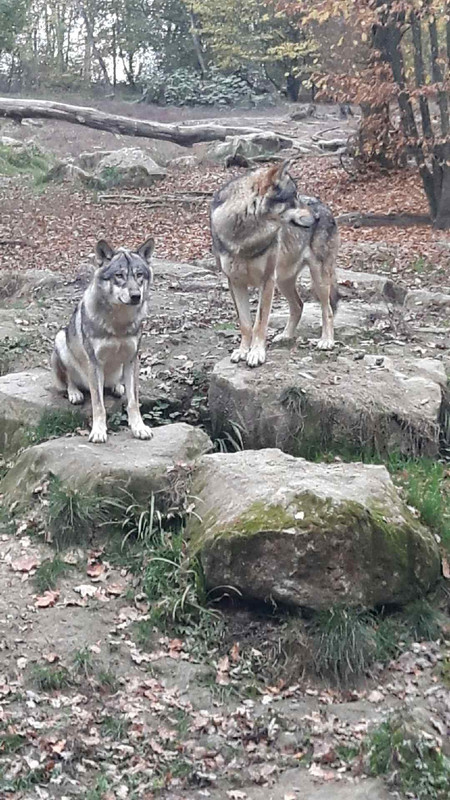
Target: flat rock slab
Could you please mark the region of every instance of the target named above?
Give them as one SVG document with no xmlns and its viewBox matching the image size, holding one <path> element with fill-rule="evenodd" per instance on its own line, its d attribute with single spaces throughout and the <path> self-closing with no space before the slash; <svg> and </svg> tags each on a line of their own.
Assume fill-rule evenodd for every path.
<svg viewBox="0 0 450 800">
<path fill-rule="evenodd" d="M 234 586 L 247 600 L 282 603 L 289 606 L 324 609 L 340 603 L 371 608 L 394 604 L 404 604 L 430 590 L 440 576 L 440 556 L 435 538 L 411 513 L 398 494 L 385 467 L 358 463 L 313 463 L 286 454 L 277 449 L 205 455 L 196 462 L 192 493 L 198 499 L 196 510 L 199 516 L 191 518 L 188 529 L 191 552 L 200 555 L 208 587 Z"/>
<path fill-rule="evenodd" d="M 177 463 L 186 463 L 207 452 L 212 446 L 210 439 L 200 428 L 195 428 L 184 423 L 177 423 L 154 429 L 152 440 L 144 441 L 133 439 L 129 431 L 109 435 L 105 444 L 92 444 L 84 437 L 68 437 L 56 439 L 29 448 L 20 454 L 15 464 L 0 483 L 0 494 L 4 494 L 7 506 L 16 501 L 21 505 L 31 500 L 35 488 L 52 475 L 69 485 L 94 490 L 106 496 L 116 496 L 119 488 L 126 488 L 136 500 L 146 502 L 152 492 L 161 492 L 169 487 L 168 468 Z"/>
<path fill-rule="evenodd" d="M 386 319 L 388 315 L 386 304 L 377 303 L 367 304 L 369 303 L 354 299 L 340 303 L 334 319 L 334 326 L 337 340 L 354 339 L 356 335 L 367 332 L 372 329 L 374 320 Z M 320 304 L 316 302 L 307 302 L 304 307 L 302 317 L 297 332 L 298 338 L 320 338 L 322 323 Z M 280 303 L 280 309 L 271 314 L 269 323 L 270 327 L 278 331 L 284 328 L 289 316 L 287 302 L 283 300 Z"/>
<path fill-rule="evenodd" d="M 342 298 L 375 299 L 402 304 L 407 294 L 407 289 L 398 283 L 393 282 L 387 275 L 353 271 L 348 269 L 336 268 L 336 275 L 339 293 Z M 303 269 L 300 279 L 301 293 L 302 298 L 311 296 L 311 277 L 308 269 Z"/>
<path fill-rule="evenodd" d="M 35 426 L 40 420 L 44 412 L 48 411 L 65 412 L 77 410 L 89 425 L 91 417 L 91 408 L 90 399 L 86 399 L 85 404 L 78 406 L 74 406 L 54 388 L 52 371 L 38 368 L 26 371 L 8 374 L 0 378 L 0 451 L 9 455 L 17 451 L 23 444 L 23 433 L 25 429 Z M 105 399 L 108 414 L 122 410 L 122 400 L 108 395 Z"/>
<path fill-rule="evenodd" d="M 435 457 L 439 453 L 440 417 L 447 380 L 443 364 L 436 360 L 367 355 L 357 361 L 348 356 L 323 355 L 314 350 L 307 357 L 270 347 L 267 362 L 255 371 L 242 364 L 232 364 L 228 357 L 217 364 L 212 374 L 209 396 L 209 404 L 214 433 L 220 437 L 223 432 L 232 434 L 238 425 L 246 448 L 278 447 L 289 454 L 314 457 L 330 450 L 352 455 L 363 452 L 383 454 L 397 452 L 406 455 L 420 455 Z"/>
<path fill-rule="evenodd" d="M 380 779 L 371 779 L 361 780 L 357 782 L 344 779 L 340 781 L 328 781 L 323 784 L 313 780 L 307 773 L 304 767 L 286 770 L 273 783 L 265 786 L 247 785 L 241 788 L 242 796 L 246 800 L 285 800 L 290 797 L 295 797 L 299 800 L 389 800 L 393 797 L 387 790 Z M 208 789 L 208 800 L 230 800 L 230 790 Z M 204 798 L 204 791 L 199 790 L 191 793 L 190 797 L 194 800 Z M 175 795 L 169 794 L 167 800 L 175 800 Z M 236 793 L 237 797 L 241 796 Z"/>
</svg>

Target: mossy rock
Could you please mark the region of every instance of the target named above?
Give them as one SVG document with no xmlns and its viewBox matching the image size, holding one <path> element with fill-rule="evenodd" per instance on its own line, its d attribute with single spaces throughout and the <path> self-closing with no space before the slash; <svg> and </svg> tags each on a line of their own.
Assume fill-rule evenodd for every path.
<svg viewBox="0 0 450 800">
<path fill-rule="evenodd" d="M 322 609 L 338 603 L 372 608 L 387 605 L 402 605 L 427 592 L 438 580 L 440 569 L 439 552 L 433 535 L 415 518 L 401 500 L 385 467 L 359 464 L 317 464 L 287 455 L 275 448 L 230 454 L 206 455 L 199 460 L 191 492 L 200 499 L 197 509 L 202 521 L 192 519 L 189 530 L 191 552 L 200 555 L 209 587 L 224 585 L 235 586 L 248 600 L 281 603 L 292 606 Z"/>
</svg>

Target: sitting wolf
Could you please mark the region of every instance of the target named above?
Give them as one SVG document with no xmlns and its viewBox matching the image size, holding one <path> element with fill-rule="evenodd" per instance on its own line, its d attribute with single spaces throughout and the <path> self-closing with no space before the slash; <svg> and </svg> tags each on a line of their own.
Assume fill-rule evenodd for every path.
<svg viewBox="0 0 450 800">
<path fill-rule="evenodd" d="M 93 423 L 89 438 L 90 442 L 105 442 L 107 438 L 106 415 L 104 400 L 104 388 L 108 388 L 116 396 L 121 397 L 126 390 L 128 419 L 133 436 L 140 439 L 149 439 L 152 435 L 151 429 L 143 423 L 138 403 L 139 349 L 143 321 L 146 315 L 152 272 L 149 262 L 154 246 L 154 239 L 149 239 L 135 251 L 124 248 L 114 249 L 104 240 L 97 242 L 96 253 L 98 267 L 90 284 L 73 314 L 68 326 L 57 333 L 52 358 L 52 364 L 58 389 L 67 393 L 69 401 L 74 404 L 83 403 L 85 392 L 90 392 L 92 405 Z"/>
</svg>

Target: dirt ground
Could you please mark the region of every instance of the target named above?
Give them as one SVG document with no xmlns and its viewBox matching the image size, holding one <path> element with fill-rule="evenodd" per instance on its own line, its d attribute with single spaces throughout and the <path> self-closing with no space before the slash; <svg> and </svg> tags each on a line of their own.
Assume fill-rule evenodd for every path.
<svg viewBox="0 0 450 800">
<path fill-rule="evenodd" d="M 171 800 L 260 800 L 385 800 L 393 795 L 380 779 L 368 779 L 358 749 L 368 730 L 400 705 L 422 708 L 438 736 L 447 737 L 450 723 L 450 694 L 442 679 L 442 664 L 448 656 L 447 641 L 415 643 L 385 669 L 380 666 L 356 689 L 342 691 L 306 677 L 290 682 L 264 679 L 263 661 L 277 639 L 277 624 L 244 610 L 227 611 L 230 644 L 203 651 L 187 636 L 174 637 L 153 632 L 145 643 L 138 634 L 149 610 L 140 594 L 139 577 L 103 550 L 68 553 L 69 568 L 59 582 L 58 593 L 45 604 L 34 582 L 36 567 L 55 553 L 33 530 L 33 518 L 12 524 L 3 514 L 0 524 L 0 795 L 12 800 L 69 800 L 147 800 L 161 796 Z M 23 178 L 0 179 L 0 374 L 47 364 L 55 333 L 66 320 L 90 278 L 95 240 L 106 236 L 116 245 L 134 246 L 151 234 L 156 240 L 154 290 L 142 345 L 141 381 L 143 405 L 151 424 L 178 419 L 207 424 L 206 394 L 210 369 L 234 347 L 237 337 L 232 304 L 223 278 L 215 272 L 210 250 L 207 198 L 195 204 L 171 203 L 155 209 L 125 201 L 119 190 L 111 190 L 112 203 L 92 192 L 59 185 L 37 190 Z M 449 363 L 448 303 L 417 298 L 408 308 L 392 303 L 340 274 L 342 301 L 337 353 L 398 351 L 429 356 Z M 450 236 L 427 227 L 360 229 L 343 226 L 339 268 L 389 278 L 401 292 L 426 290 L 450 294 Z M 320 195 L 338 215 L 349 211 L 426 213 L 425 197 L 414 170 L 390 176 L 348 176 L 336 157 L 309 157 L 295 162 L 292 171 L 305 193 Z M 0 134 L 34 141 L 59 158 L 90 150 L 142 146 L 162 164 L 186 152 L 175 145 L 140 141 L 55 122 L 36 126 L 2 124 Z M 331 136 L 356 124 L 339 121 L 335 111 L 320 107 L 317 118 L 294 125 L 285 107 L 240 115 L 241 124 L 259 124 L 304 138 L 331 127 Z M 189 170 L 169 165 L 167 178 L 155 188 L 132 193 L 142 199 L 188 189 L 211 192 L 235 172 L 205 163 Z M 298 347 L 310 348 L 321 328 L 319 308 L 314 304 L 301 327 Z M 105 109 L 157 118 L 155 109 L 117 104 Z M 43 677 L 48 669 L 60 671 L 60 686 L 47 686 Z M 189 112 L 162 111 L 163 121 L 187 120 Z M 275 298 L 274 317 L 286 310 L 281 299 Z M 207 148 L 200 146 L 193 151 L 202 156 Z M 325 356 L 332 366 L 336 353 Z"/>
</svg>

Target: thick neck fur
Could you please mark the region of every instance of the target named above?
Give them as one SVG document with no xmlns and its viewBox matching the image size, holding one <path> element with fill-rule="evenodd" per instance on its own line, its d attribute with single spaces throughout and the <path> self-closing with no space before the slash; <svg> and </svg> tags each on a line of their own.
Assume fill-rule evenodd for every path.
<svg viewBox="0 0 450 800">
<path fill-rule="evenodd" d="M 138 306 L 111 303 L 108 297 L 99 289 L 96 278 L 86 291 L 82 301 L 94 336 L 117 336 L 136 335 L 139 331 L 147 312 L 147 300 Z"/>
</svg>

